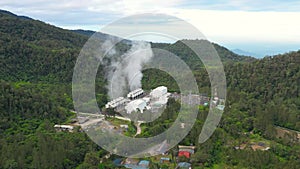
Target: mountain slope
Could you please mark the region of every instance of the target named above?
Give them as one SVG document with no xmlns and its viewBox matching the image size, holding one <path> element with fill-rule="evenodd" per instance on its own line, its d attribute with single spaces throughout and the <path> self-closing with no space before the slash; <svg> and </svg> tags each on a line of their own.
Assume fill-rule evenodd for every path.
<svg viewBox="0 0 300 169">
<path fill-rule="evenodd" d="M 258 55 L 257 54 L 246 51 L 239 49 L 235 49 L 231 50 L 231 51 L 239 55 L 246 56 L 258 57 Z"/>
<path fill-rule="evenodd" d="M 255 58 L 251 57 L 251 55 L 245 55 L 237 53 L 235 53 L 226 48 L 215 43 L 212 43 L 208 41 L 198 40 L 187 40 L 194 43 L 211 43 L 218 53 L 220 57 L 223 62 L 232 62 L 230 61 L 237 62 L 250 62 L 256 60 Z M 174 49 L 175 49 L 176 54 L 181 55 L 187 54 L 187 51 L 185 54 L 184 51 L 186 51 L 190 49 L 181 42 L 182 41 L 178 41 L 172 44 L 168 43 L 157 43 L 151 42 L 152 49 L 153 48 L 158 48 L 165 49 L 171 51 Z M 91 36 L 95 33 L 97 33 L 95 31 L 83 30 L 72 30 L 73 32 L 90 37 Z M 111 37 L 118 38 L 111 35 L 106 34 L 102 33 L 99 33 L 101 38 L 102 39 L 104 39 L 113 38 Z M 191 51 L 189 54 L 192 55 L 193 55 Z M 179 53 L 182 52 L 184 53 Z"/>
<path fill-rule="evenodd" d="M 227 84 L 229 92 L 229 99 L 231 103 L 235 103 L 237 105 L 244 111 L 251 116 L 254 116 L 263 121 L 262 126 L 258 126 L 261 132 L 267 134 L 267 125 L 277 125 L 282 126 L 300 131 L 300 99 L 299 101 L 300 93 L 300 51 L 271 57 L 267 57 L 252 63 L 242 64 L 236 63 L 225 66 L 227 77 Z"/>
<path fill-rule="evenodd" d="M 72 117 L 69 111 L 72 107 L 71 90 L 70 83 L 75 61 L 82 46 L 88 38 L 88 36 L 61 29 L 44 23 L 1 11 L 0 16 L 0 118 L 0 168 L 114 168 L 112 161 L 119 157 L 114 155 L 100 164 L 101 159 L 108 153 L 95 144 L 82 132 L 69 133 L 65 132 L 56 132 L 52 127 L 58 123 L 69 124 Z M 282 137 L 277 137 L 275 126 L 280 126 L 296 130 L 300 130 L 300 87 L 300 51 L 257 60 L 252 58 L 242 57 L 233 53 L 225 48 L 214 44 L 225 66 L 228 90 L 225 110 L 218 128 L 209 140 L 203 144 L 198 143 L 199 134 L 210 107 L 199 105 L 199 113 L 194 127 L 181 144 L 197 146 L 196 153 L 192 155 L 190 161 L 194 168 L 252 168 L 300 168 L 300 147 L 293 135 L 286 134 Z M 180 41 L 173 44 L 156 43 L 151 46 L 168 50 L 176 54 L 191 65 L 201 88 L 210 93 L 210 83 L 206 72 L 193 53 Z M 144 74 L 143 88 L 146 84 L 149 90 L 162 81 L 167 86 L 176 84 L 172 80 L 151 72 Z M 169 115 L 177 110 L 170 110 L 170 114 L 163 117 L 159 124 L 151 123 L 150 132 L 142 126 L 145 136 L 150 136 L 151 132 L 159 132 L 171 125 L 170 118 L 177 118 Z M 97 100 L 100 106 L 106 103 L 106 90 L 97 90 L 106 84 L 97 82 L 95 88 L 103 98 Z M 270 145 L 270 150 L 264 151 L 253 151 L 251 146 L 262 143 Z M 248 145 L 244 150 L 237 148 L 242 144 Z M 208 43 L 210 42 L 194 40 L 195 43 Z M 170 153 L 177 152 L 176 146 Z M 157 163 L 157 167 L 166 168 Z M 189 160 L 180 158 L 179 160 Z"/>
<path fill-rule="evenodd" d="M 50 80 L 50 76 L 55 76 L 54 82 L 61 82 L 70 81 L 72 76 L 71 70 L 73 69 L 76 58 L 81 48 L 87 40 L 87 37 L 43 23 L 43 22 L 30 19 L 24 19 L 21 17 L 2 11 L 0 14 L 0 58 L 1 56 L 0 67 L 1 73 L 0 78 L 4 80 L 19 81 L 19 80 L 30 81 L 46 79 Z"/>
<path fill-rule="evenodd" d="M 0 11 L 0 55 L 1 59 L 0 66 L 0 78 L 4 80 L 17 81 L 21 80 L 26 81 L 37 81 L 41 80 L 51 82 L 70 82 L 72 77 L 72 71 L 77 57 L 82 47 L 89 37 L 94 32 L 79 30 L 71 31 L 62 29 L 42 22 L 25 17 L 26 18 L 18 16 L 6 11 Z M 167 45 L 157 44 L 153 44 L 154 46 L 168 50 L 184 58 L 187 62 L 192 63 L 194 62 L 192 57 L 186 57 L 185 54 L 189 54 L 190 52 L 187 47 L 181 44 L 181 42 L 175 42 L 177 43 Z M 215 44 L 214 45 L 223 62 L 237 62 L 252 61 L 253 58 L 242 57 L 231 52 L 225 48 Z M 104 41 L 108 38 L 119 38 L 108 34 L 99 33 L 99 38 Z M 130 41 L 124 39 L 123 41 L 125 45 L 130 45 Z"/>
</svg>

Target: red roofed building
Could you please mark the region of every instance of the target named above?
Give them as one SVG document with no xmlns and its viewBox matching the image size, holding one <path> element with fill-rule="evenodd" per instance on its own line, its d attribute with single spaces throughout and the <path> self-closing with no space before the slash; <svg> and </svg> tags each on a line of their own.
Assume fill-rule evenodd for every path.
<svg viewBox="0 0 300 169">
<path fill-rule="evenodd" d="M 179 151 L 178 156 L 178 157 L 185 156 L 186 158 L 190 158 L 190 152 L 186 151 Z"/>
</svg>

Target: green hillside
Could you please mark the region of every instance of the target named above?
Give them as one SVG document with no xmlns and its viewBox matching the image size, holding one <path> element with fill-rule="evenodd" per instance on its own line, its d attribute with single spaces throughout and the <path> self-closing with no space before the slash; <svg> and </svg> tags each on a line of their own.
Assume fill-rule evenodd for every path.
<svg viewBox="0 0 300 169">
<path fill-rule="evenodd" d="M 1 59 L 0 66 L 1 72 L 0 76 L 2 80 L 17 81 L 30 81 L 61 82 L 69 82 L 71 81 L 73 69 L 80 50 L 83 46 L 91 32 L 82 30 L 72 31 L 66 30 L 35 20 L 24 17 L 20 17 L 5 11 L 0 11 L 0 45 L 0 55 Z M 173 44 L 159 44 L 152 43 L 152 47 L 162 48 L 174 53 L 183 58 L 188 63 L 194 63 L 195 56 L 193 52 L 179 41 Z M 214 45 L 223 62 L 240 61 L 238 62 L 255 60 L 254 58 L 246 57 L 242 57 L 233 53 L 225 48 L 215 44 Z M 106 39 L 109 35 L 99 33 L 101 38 Z M 199 65 L 192 65 L 193 67 L 197 67 Z"/>
<path fill-rule="evenodd" d="M 69 31 L 23 16 L 18 16 L 6 11 L 0 11 L 0 135 L 0 168 L 8 169 L 31 168 L 117 168 L 111 162 L 118 157 L 113 155 L 108 159 L 103 159 L 107 152 L 95 144 L 78 128 L 72 133 L 66 132 L 57 132 L 53 129 L 54 124 L 68 124 L 76 115 L 71 112 L 73 105 L 71 94 L 71 84 L 73 69 L 80 50 L 91 34 L 84 31 Z M 300 51 L 264 58 L 259 60 L 251 57 L 240 56 L 217 44 L 213 44 L 224 64 L 227 81 L 227 98 L 225 111 L 218 128 L 211 138 L 203 144 L 198 144 L 198 138 L 209 108 L 205 106 L 199 106 L 199 114 L 194 127 L 187 136 L 180 144 L 189 145 L 193 144 L 197 147 L 196 152 L 190 159 L 178 159 L 191 162 L 194 168 L 261 168 L 296 169 L 300 168 L 300 141 L 295 138 L 295 134 L 286 133 L 279 136 L 277 130 L 279 126 L 285 129 L 300 131 Z M 190 49 L 186 47 L 181 40 L 173 44 L 159 43 L 151 43 L 152 48 L 158 48 L 170 51 L 182 58 L 192 69 L 199 86 L 200 91 L 210 95 L 210 84 L 207 73 L 201 62 Z M 179 107 L 177 102 L 171 100 L 164 114 L 158 120 L 142 126 L 143 132 L 139 137 L 145 136 L 149 137 L 167 129 L 175 118 Z M 142 82 L 143 88 L 150 89 L 159 85 L 165 85 L 173 92 L 178 92 L 178 88 L 174 80 L 165 73 L 155 70 L 145 70 Z M 106 81 L 100 73 L 96 80 L 97 103 L 102 106 L 107 102 Z M 271 148 L 265 151 L 255 150 L 251 147 L 263 143 Z M 166 168 L 163 164 L 152 162 L 151 168 Z M 130 43 L 122 43 L 121 47 L 125 50 L 130 47 Z M 207 41 L 189 40 L 194 43 L 211 43 Z M 237 148 L 246 145 L 243 149 Z M 177 151 L 175 146 L 172 152 Z M 104 161 L 100 165 L 100 160 Z"/>
</svg>

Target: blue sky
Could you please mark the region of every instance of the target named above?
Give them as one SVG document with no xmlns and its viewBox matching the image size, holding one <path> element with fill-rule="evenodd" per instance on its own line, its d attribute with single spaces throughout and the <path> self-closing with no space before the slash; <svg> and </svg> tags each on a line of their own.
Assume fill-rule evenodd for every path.
<svg viewBox="0 0 300 169">
<path fill-rule="evenodd" d="M 21 1 L 17 0 L 2 0 L 0 3 L 0 9 L 8 10 L 19 15 L 25 15 L 61 27 L 69 29 L 82 29 L 99 30 L 104 26 L 123 17 L 138 13 L 151 12 L 157 12 L 172 15 L 181 18 L 194 25 L 207 37 L 207 39 L 225 46 L 231 49 L 239 49 L 253 53 L 260 57 L 267 55 L 271 55 L 300 49 L 300 24 L 299 20 L 300 16 L 300 0 L 288 0 L 284 1 L 280 0 L 208 0 L 204 1 L 194 0 L 170 0 L 166 1 L 148 0 L 142 0 L 138 1 L 134 0 L 91 0 L 85 2 L 81 0 L 25 0 Z"/>
<path fill-rule="evenodd" d="M 195 0 L 187 1 L 189 0 L 185 1 L 182 1 L 184 2 L 177 7 L 192 8 L 204 9 L 223 10 L 236 10 L 241 11 L 239 10 L 254 11 L 293 11 L 298 12 L 299 10 L 300 4 L 299 0 L 225 0 L 199 1 Z"/>
</svg>

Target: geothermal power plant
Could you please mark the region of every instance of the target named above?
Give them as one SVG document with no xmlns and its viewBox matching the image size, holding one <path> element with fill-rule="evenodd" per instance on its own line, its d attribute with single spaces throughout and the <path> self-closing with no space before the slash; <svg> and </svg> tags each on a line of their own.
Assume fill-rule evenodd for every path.
<svg viewBox="0 0 300 169">
<path fill-rule="evenodd" d="M 164 86 L 160 86 L 150 91 L 152 92 L 148 93 L 150 94 L 146 94 L 144 90 L 140 88 L 134 90 L 127 94 L 127 98 L 121 97 L 115 99 L 107 103 L 105 106 L 106 109 L 111 108 L 117 111 L 120 111 L 125 110 L 129 115 L 130 113 L 140 111 L 138 112 L 143 113 L 145 109 L 146 110 L 154 110 L 155 108 L 159 108 L 163 106 L 167 103 L 170 93 L 168 93 L 168 88 Z"/>
</svg>

